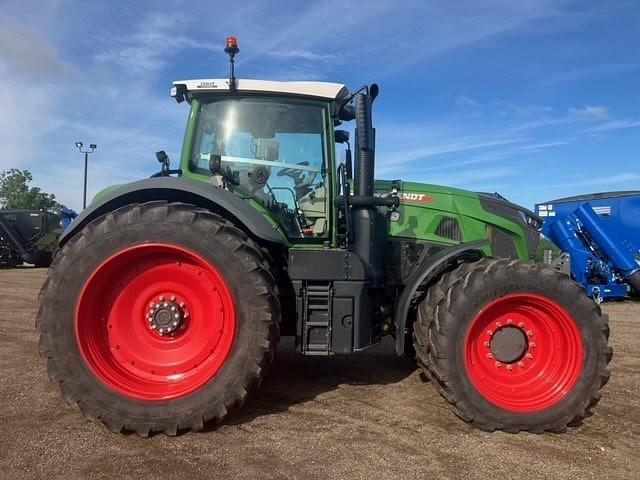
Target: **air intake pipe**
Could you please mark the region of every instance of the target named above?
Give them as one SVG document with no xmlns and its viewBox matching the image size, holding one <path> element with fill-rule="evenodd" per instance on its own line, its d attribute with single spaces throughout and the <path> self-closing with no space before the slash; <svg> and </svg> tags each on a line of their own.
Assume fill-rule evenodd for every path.
<svg viewBox="0 0 640 480">
<path fill-rule="evenodd" d="M 385 279 L 385 252 L 388 224 L 385 216 L 378 211 L 378 200 L 374 195 L 375 141 L 375 131 L 372 125 L 372 102 L 378 92 L 378 87 L 374 84 L 363 92 L 355 95 L 355 110 L 357 141 L 356 163 L 355 170 L 355 191 L 358 201 L 351 203 L 351 216 L 353 228 L 351 248 L 369 268 L 369 274 L 371 286 L 380 287 L 384 285 Z"/>
<path fill-rule="evenodd" d="M 375 158 L 374 130 L 372 126 L 372 99 L 370 95 L 363 93 L 358 93 L 355 98 L 356 106 L 355 112 L 357 129 L 357 149 L 356 182 L 356 194 L 360 196 L 373 196 L 374 188 L 374 180 Z"/>
</svg>

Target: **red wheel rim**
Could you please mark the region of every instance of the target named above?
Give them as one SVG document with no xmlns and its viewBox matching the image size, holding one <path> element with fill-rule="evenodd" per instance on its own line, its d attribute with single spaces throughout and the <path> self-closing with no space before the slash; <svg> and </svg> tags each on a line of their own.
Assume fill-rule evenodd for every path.
<svg viewBox="0 0 640 480">
<path fill-rule="evenodd" d="M 584 350 L 581 334 L 571 314 L 555 301 L 541 295 L 526 293 L 517 293 L 502 297 L 485 306 L 472 321 L 464 342 L 464 357 L 467 374 L 479 393 L 492 404 L 507 410 L 524 413 L 540 411 L 555 405 L 569 393 L 577 381 L 584 363 Z M 499 353 L 504 358 L 497 358 L 495 341 L 500 337 L 505 338 L 505 332 L 514 337 L 522 336 L 524 343 L 521 355 L 505 357 L 502 349 Z"/>
<path fill-rule="evenodd" d="M 218 373 L 225 361 L 233 343 L 236 322 L 233 298 L 230 289 L 220 273 L 207 261 L 190 250 L 171 244 L 142 244 L 125 249 L 111 256 L 96 269 L 85 284 L 79 298 L 76 311 L 76 337 L 80 351 L 88 367 L 108 387 L 126 396 L 147 401 L 167 400 L 186 396 L 198 390 Z"/>
</svg>

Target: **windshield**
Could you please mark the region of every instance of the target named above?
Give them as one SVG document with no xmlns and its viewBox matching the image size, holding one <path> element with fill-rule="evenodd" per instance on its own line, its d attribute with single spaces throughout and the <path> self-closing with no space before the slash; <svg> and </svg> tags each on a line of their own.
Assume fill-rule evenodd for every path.
<svg viewBox="0 0 640 480">
<path fill-rule="evenodd" d="M 251 196 L 267 208 L 281 224 L 290 238 L 325 237 L 327 233 L 325 178 L 324 125 L 323 106 L 318 104 L 269 99 L 235 98 L 212 101 L 202 105 L 198 120 L 195 142 L 191 160 L 192 170 L 209 173 L 209 159 L 212 154 L 220 156 L 222 169 L 229 169 L 239 182 L 238 190 Z"/>
</svg>

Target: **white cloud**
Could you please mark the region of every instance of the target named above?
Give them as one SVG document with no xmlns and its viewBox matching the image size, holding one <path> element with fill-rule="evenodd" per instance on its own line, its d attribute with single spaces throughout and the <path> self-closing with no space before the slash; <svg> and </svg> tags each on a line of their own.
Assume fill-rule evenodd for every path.
<svg viewBox="0 0 640 480">
<path fill-rule="evenodd" d="M 579 178 L 569 183 L 556 184 L 551 186 L 552 188 L 565 187 L 575 187 L 600 186 L 600 190 L 610 190 L 622 184 L 631 183 L 636 183 L 640 181 L 640 173 L 634 172 L 623 173 L 605 176 L 595 176 Z"/>
<path fill-rule="evenodd" d="M 61 60 L 57 51 L 51 44 L 24 26 L 8 18 L 0 17 L 0 64 L 3 68 L 0 71 L 5 70 L 5 75 L 20 76 L 30 76 L 40 81 L 44 79 L 49 80 L 62 74 L 67 73 L 71 70 L 71 66 Z"/>
<path fill-rule="evenodd" d="M 153 12 L 146 15 L 140 23 L 138 29 L 128 36 L 114 40 L 115 47 L 96 54 L 94 59 L 99 62 L 111 63 L 130 75 L 149 75 L 166 65 L 170 57 L 180 50 L 187 48 L 210 50 L 214 47 L 209 43 L 202 43 L 188 36 L 184 33 L 188 26 L 188 22 L 184 15 L 173 13 L 169 15 L 165 12 Z"/>
<path fill-rule="evenodd" d="M 608 122 L 602 124 L 597 126 L 590 129 L 591 132 L 603 132 L 613 130 L 632 128 L 640 127 L 640 120 L 632 120 L 628 119 L 626 120 L 615 120 Z"/>
<path fill-rule="evenodd" d="M 525 145 L 518 147 L 521 150 L 530 151 L 545 150 L 554 147 L 568 145 L 574 143 L 576 139 L 571 139 L 567 140 L 564 140 L 536 143 Z"/>
<path fill-rule="evenodd" d="M 460 95 L 456 97 L 455 102 L 457 106 L 464 107 L 469 107 L 474 108 L 479 106 L 479 102 L 467 96 L 463 95 Z"/>
<path fill-rule="evenodd" d="M 569 107 L 569 116 L 576 119 L 581 120 L 603 120 L 609 118 L 609 112 L 607 108 L 603 106 L 591 105 L 585 105 L 584 107 L 578 108 Z"/>
</svg>

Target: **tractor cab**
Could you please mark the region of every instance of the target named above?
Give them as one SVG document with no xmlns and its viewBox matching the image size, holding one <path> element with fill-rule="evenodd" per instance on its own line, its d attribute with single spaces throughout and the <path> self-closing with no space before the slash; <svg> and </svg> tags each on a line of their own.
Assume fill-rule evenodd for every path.
<svg viewBox="0 0 640 480">
<path fill-rule="evenodd" d="M 329 224 L 331 220 L 329 200 L 334 188 L 332 175 L 334 163 L 332 104 L 347 93 L 344 85 L 315 82 L 279 82 L 252 80 L 236 80 L 234 88 L 230 88 L 229 79 L 193 80 L 175 82 L 172 91 L 177 100 L 186 99 L 192 107 L 181 159 L 181 169 L 183 177 L 201 180 L 210 177 L 213 184 L 255 201 L 274 218 L 290 241 L 305 240 L 328 240 L 330 232 Z"/>
</svg>

